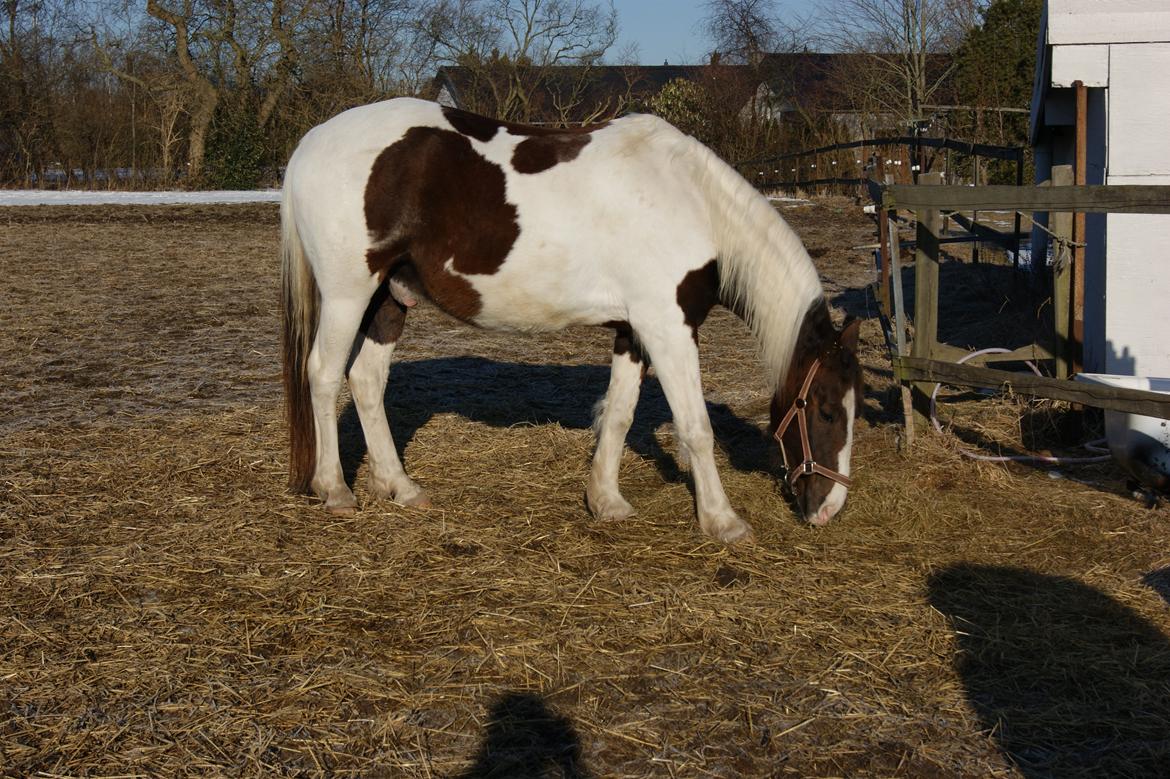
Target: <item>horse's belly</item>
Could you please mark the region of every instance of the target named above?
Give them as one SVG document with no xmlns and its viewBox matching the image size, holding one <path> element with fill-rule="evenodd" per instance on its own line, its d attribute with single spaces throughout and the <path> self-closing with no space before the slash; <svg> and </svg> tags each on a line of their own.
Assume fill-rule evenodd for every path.
<svg viewBox="0 0 1170 779">
<path fill-rule="evenodd" d="M 485 328 L 527 331 L 544 331 L 561 329 L 569 326 L 597 324 L 624 318 L 624 308 L 595 268 L 590 272 L 582 272 L 579 264 L 561 260 L 547 261 L 517 258 L 517 262 L 507 261 L 496 274 L 464 276 L 480 296 L 480 310 L 473 322 Z"/>
</svg>

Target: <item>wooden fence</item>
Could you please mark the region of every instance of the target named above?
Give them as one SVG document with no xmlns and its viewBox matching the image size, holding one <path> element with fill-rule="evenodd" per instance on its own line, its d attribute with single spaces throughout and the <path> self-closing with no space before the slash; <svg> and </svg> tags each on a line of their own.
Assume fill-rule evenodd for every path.
<svg viewBox="0 0 1170 779">
<path fill-rule="evenodd" d="M 878 225 L 878 278 L 875 295 L 888 336 L 895 376 L 901 381 L 908 440 L 913 440 L 915 422 L 929 424 L 929 399 L 937 384 L 1011 390 L 1019 394 L 1070 401 L 1081 405 L 1170 419 L 1170 395 L 1068 381 L 1080 364 L 1083 330 L 1084 212 L 1170 213 L 1170 186 L 1085 186 L 1070 166 L 1054 166 L 1051 180 L 1038 187 L 1023 186 L 1024 149 L 914 136 L 876 138 L 830 145 L 788 154 L 742 161 L 735 167 L 758 188 L 816 191 L 856 187 L 860 195 L 873 201 Z M 1049 213 L 1049 231 L 1055 248 L 1053 268 L 1053 337 L 1050 343 L 1034 343 L 1003 353 L 990 353 L 960 365 L 968 351 L 937 340 L 940 246 L 971 241 L 973 262 L 979 262 L 979 242 L 991 242 L 1012 253 L 1014 267 L 1019 269 L 1020 241 L 1030 236 L 1020 231 L 1022 213 Z M 913 340 L 908 339 L 907 314 L 902 287 L 901 248 L 914 247 L 915 287 Z M 981 157 L 1015 162 L 1015 185 L 985 185 L 979 180 Z M 1025 361 L 1052 361 L 1055 378 L 988 368 L 987 364 Z M 979 222 L 979 210 L 1012 213 L 1013 230 L 1001 231 Z M 916 234 L 912 241 L 901 242 L 896 225 L 899 210 L 913 213 Z M 950 169 L 951 151 L 972 158 L 971 177 L 962 179 Z M 932 170 L 946 150 L 944 173 Z M 945 234 L 948 220 L 960 227 L 958 234 Z M 1046 257 L 1033 258 L 1033 262 L 1046 263 Z"/>
<path fill-rule="evenodd" d="M 1170 419 L 1170 395 L 1067 381 L 1071 366 L 1079 365 L 1080 333 L 1077 300 L 1083 298 L 1083 283 L 1076 287 L 1078 257 L 1070 251 L 1083 237 L 1074 232 L 1072 212 L 1170 213 L 1170 186 L 1078 186 L 1061 184 L 1072 180 L 1071 169 L 1056 168 L 1050 186 L 944 186 L 938 174 L 921 175 L 918 186 L 892 185 L 882 187 L 882 200 L 878 215 L 881 257 L 877 299 L 895 334 L 894 375 L 903 382 L 907 432 L 912 437 L 915 422 L 928 423 L 929 398 L 938 383 L 964 387 L 1009 388 L 1020 394 L 1071 401 L 1082 405 Z M 1013 212 L 1049 212 L 1057 259 L 1054 265 L 1054 341 L 1050 344 L 1033 343 L 1005 354 L 987 355 L 983 363 L 1029 360 L 1053 360 L 1056 365 L 1057 378 L 1040 377 L 956 362 L 966 351 L 937 340 L 940 246 L 946 242 L 942 233 L 943 217 L 967 211 L 990 210 Z M 902 296 L 900 246 L 892 216 L 899 210 L 913 211 L 915 218 L 915 288 L 913 341 L 907 344 L 906 310 Z"/>
<path fill-rule="evenodd" d="M 916 136 L 890 136 L 833 144 L 782 155 L 750 159 L 735 164 L 739 172 L 761 189 L 790 189 L 819 190 L 832 187 L 868 189 L 872 183 L 908 183 L 917 181 L 918 175 L 931 172 L 943 161 L 945 171 L 951 172 L 950 153 L 956 152 L 972 159 L 970 183 L 980 184 L 979 160 L 985 158 L 1015 162 L 1016 184 L 1022 184 L 1025 149 L 959 141 L 953 139 Z M 947 153 L 940 161 L 939 152 Z"/>
</svg>

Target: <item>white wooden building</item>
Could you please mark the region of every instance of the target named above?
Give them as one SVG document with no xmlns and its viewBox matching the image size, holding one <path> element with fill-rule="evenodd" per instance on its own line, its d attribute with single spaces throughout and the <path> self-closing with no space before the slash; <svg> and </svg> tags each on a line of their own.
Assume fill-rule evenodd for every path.
<svg viewBox="0 0 1170 779">
<path fill-rule="evenodd" d="M 1170 0 L 1047 0 L 1038 43 L 1037 70 L 1031 117 L 1032 140 L 1035 150 L 1037 183 L 1049 179 L 1052 165 L 1073 164 L 1075 156 L 1075 81 L 1081 80 L 1088 88 L 1086 184 L 1170 184 Z M 1086 217 L 1085 371 L 1170 378 L 1170 215 L 1090 214 Z"/>
</svg>

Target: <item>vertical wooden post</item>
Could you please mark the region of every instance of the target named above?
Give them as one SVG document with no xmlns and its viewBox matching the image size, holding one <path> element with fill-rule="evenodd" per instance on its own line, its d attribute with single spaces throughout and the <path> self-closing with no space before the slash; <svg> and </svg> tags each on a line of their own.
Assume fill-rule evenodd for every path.
<svg viewBox="0 0 1170 779">
<path fill-rule="evenodd" d="M 1083 246 L 1076 246 L 1073 252 L 1073 319 L 1072 328 L 1074 372 L 1081 372 L 1084 362 L 1084 304 L 1085 252 Z M 1082 81 L 1078 80 L 1073 83 L 1076 93 L 1076 135 L 1075 184 L 1082 185 L 1086 184 L 1087 146 L 1087 89 Z M 1074 219 L 1074 241 L 1083 245 L 1085 237 L 1085 212 L 1076 212 Z"/>
<path fill-rule="evenodd" d="M 1014 213 L 1014 233 L 1012 241 L 1013 251 L 1013 268 L 1018 271 L 1019 267 L 1021 221 L 1021 212 L 1017 209 Z M 1021 148 L 1017 150 L 1016 159 L 1016 186 L 1020 188 L 1023 184 L 1024 162 L 1024 150 Z M 1031 271 L 1035 274 L 1037 267 L 1035 257 L 1032 257 Z"/>
<path fill-rule="evenodd" d="M 887 222 L 886 232 L 888 244 L 888 251 L 891 257 L 892 289 L 894 312 L 893 322 L 897 350 L 899 355 L 907 355 L 909 350 L 906 341 L 906 326 L 905 307 L 903 298 L 900 241 L 893 213 L 882 211 L 879 217 Z M 913 405 L 910 387 L 906 384 L 901 385 L 902 406 L 905 432 L 905 445 L 912 446 L 915 438 Z"/>
<path fill-rule="evenodd" d="M 931 359 L 937 343 L 938 290 L 939 282 L 939 236 L 941 225 L 941 213 L 936 209 L 919 209 L 917 215 L 915 274 L 914 337 L 911 349 L 913 357 Z M 913 421 L 907 419 L 907 424 L 922 424 L 925 430 L 929 425 L 929 399 L 935 385 L 931 383 L 916 382 L 912 385 Z M 940 173 L 921 175 L 918 182 L 922 186 L 936 185 L 942 183 Z"/>
<path fill-rule="evenodd" d="M 888 213 L 882 208 L 882 204 L 878 202 L 875 206 L 879 232 L 879 255 L 881 265 L 879 279 L 879 286 L 880 290 L 879 301 L 883 312 L 888 318 L 891 313 L 891 281 L 893 277 L 891 251 L 889 247 L 888 232 L 890 227 L 888 223 Z"/>
<path fill-rule="evenodd" d="M 973 155 L 972 160 L 972 186 L 976 187 L 980 186 L 980 172 L 979 159 L 978 155 Z M 979 264 L 979 252 L 980 244 L 978 240 L 974 240 L 971 244 L 971 257 L 973 263 Z M 972 211 L 971 220 L 973 226 L 977 224 L 978 218 L 978 211 Z"/>
<path fill-rule="evenodd" d="M 946 152 L 943 175 L 943 183 L 948 184 L 952 183 L 951 174 L 951 150 L 948 145 Z M 942 217 L 941 230 L 941 234 L 944 235 L 949 231 L 949 211 Z"/>
<path fill-rule="evenodd" d="M 1070 246 L 1073 234 L 1073 217 L 1071 212 L 1049 213 L 1049 228 L 1055 237 L 1051 242 L 1053 253 L 1053 284 L 1054 336 L 1053 353 L 1055 357 L 1057 378 L 1066 379 L 1070 374 L 1070 366 L 1074 362 L 1071 337 L 1072 310 L 1071 305 L 1072 262 Z M 1052 166 L 1050 186 L 1067 186 L 1072 184 L 1074 179 L 1072 166 L 1068 165 Z M 1044 260 L 1033 257 L 1034 262 Z"/>
</svg>

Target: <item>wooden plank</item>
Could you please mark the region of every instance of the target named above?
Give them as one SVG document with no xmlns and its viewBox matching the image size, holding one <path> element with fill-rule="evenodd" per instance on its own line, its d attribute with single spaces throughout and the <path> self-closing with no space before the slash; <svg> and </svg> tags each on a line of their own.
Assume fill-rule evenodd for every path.
<svg viewBox="0 0 1170 779">
<path fill-rule="evenodd" d="M 1081 371 L 1084 364 L 1084 312 L 1085 290 L 1085 246 L 1075 245 L 1073 252 L 1073 270 L 1072 327 L 1071 350 L 1073 361 L 1073 373 Z M 1087 164 L 1087 123 L 1088 99 L 1087 88 L 1080 80 L 1074 82 L 1076 98 L 1075 153 L 1075 163 L 1074 172 L 1076 185 L 1086 184 Z M 1073 238 L 1077 244 L 1083 244 L 1085 240 L 1085 214 L 1083 210 L 1074 213 Z"/>
<path fill-rule="evenodd" d="M 908 347 L 906 341 L 906 320 L 902 276 L 900 248 L 895 242 L 897 234 L 897 225 L 893 218 L 882 211 L 878 218 L 885 218 L 887 225 L 886 236 L 889 243 L 888 254 L 891 258 L 891 289 L 893 298 L 895 326 L 897 330 L 896 339 L 899 354 L 908 354 Z"/>
<path fill-rule="evenodd" d="M 980 185 L 980 159 L 977 155 L 972 157 L 972 174 L 971 183 L 973 187 L 978 188 Z M 974 241 L 971 247 L 971 259 L 974 264 L 980 263 L 980 245 L 978 241 Z M 970 231 L 978 237 L 978 211 L 973 209 L 970 224 L 971 228 Z"/>
<path fill-rule="evenodd" d="M 976 239 L 994 243 L 1005 249 L 1011 248 L 1019 239 L 1019 233 L 1013 234 L 999 231 L 984 224 L 980 224 L 960 212 L 946 212 L 958 224 L 964 229 L 972 233 Z"/>
<path fill-rule="evenodd" d="M 888 244 L 888 253 L 891 258 L 892 288 L 895 315 L 896 341 L 899 356 L 908 354 L 906 339 L 906 320 L 904 303 L 903 282 L 900 254 L 901 250 L 896 222 L 889 212 L 879 211 L 879 219 L 885 219 L 887 223 L 886 233 Z M 914 442 L 913 409 L 910 388 L 904 383 L 901 388 L 906 446 L 912 446 Z"/>
<path fill-rule="evenodd" d="M 1021 228 L 1021 221 L 1022 215 L 1017 209 L 1013 215 L 1014 219 L 1013 226 L 1013 236 L 1011 250 L 1013 254 L 1013 267 L 1018 270 L 1020 262 L 1020 256 L 1021 238 L 1020 234 Z M 1016 178 L 1015 183 L 1017 187 L 1023 186 L 1024 160 L 1024 156 L 1022 150 L 1016 161 Z M 1031 267 L 1034 274 L 1038 267 L 1033 263 Z"/>
<path fill-rule="evenodd" d="M 1149 213 L 1170 214 L 1170 186 L 1142 185 L 1105 185 L 1046 187 L 1016 187 L 1008 185 L 986 185 L 978 187 L 952 186 L 923 187 L 904 185 L 892 185 L 886 189 L 882 206 L 887 209 L 908 209 L 925 208 L 947 210 L 999 210 Z"/>
<path fill-rule="evenodd" d="M 1051 351 L 1046 347 L 1037 343 L 1022 346 L 1007 352 L 982 355 L 969 359 L 966 364 L 979 365 L 989 363 L 1004 362 L 1040 361 L 1054 359 Z M 972 350 L 958 347 L 948 344 L 937 344 L 933 350 L 933 358 L 953 362 L 957 362 L 971 354 Z"/>
<path fill-rule="evenodd" d="M 891 243 L 897 243 L 888 240 L 888 221 L 885 212 L 880 211 L 876 214 L 879 231 L 879 245 L 880 269 L 878 282 L 880 289 L 880 294 L 878 301 L 884 314 L 889 315 L 891 304 L 891 282 L 892 276 Z M 892 250 L 898 251 L 895 245 Z"/>
<path fill-rule="evenodd" d="M 902 356 L 894 359 L 895 376 L 901 381 L 941 383 L 961 387 L 1008 388 L 1015 393 L 1066 401 L 1092 407 L 1132 413 L 1170 420 L 1170 395 L 1146 391 L 1098 385 L 966 365 L 955 365 L 947 362 Z"/>
<path fill-rule="evenodd" d="M 941 229 L 941 213 L 935 209 L 919 209 L 917 213 L 917 227 L 915 261 L 915 289 L 914 336 L 911 348 L 913 356 L 926 359 L 932 358 L 937 344 L 938 293 L 939 289 L 939 233 Z M 913 424 L 922 424 L 924 430 L 929 428 L 928 400 L 934 389 L 933 385 L 917 383 L 912 386 Z M 941 174 L 921 174 L 919 179 L 921 187 L 933 187 L 941 184 Z"/>
</svg>

